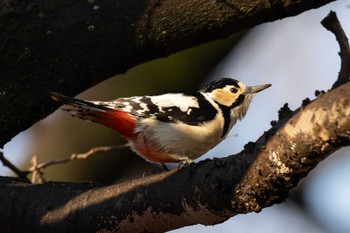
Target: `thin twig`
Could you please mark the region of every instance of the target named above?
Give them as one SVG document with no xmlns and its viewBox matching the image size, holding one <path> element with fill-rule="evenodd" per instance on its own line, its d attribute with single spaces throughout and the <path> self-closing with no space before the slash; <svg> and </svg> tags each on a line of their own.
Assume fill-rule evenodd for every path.
<svg viewBox="0 0 350 233">
<path fill-rule="evenodd" d="M 330 12 L 321 22 L 322 25 L 328 30 L 332 32 L 335 36 L 339 44 L 340 48 L 340 53 L 339 53 L 341 60 L 341 68 L 339 73 L 338 78 L 334 84 L 333 83 L 332 89 L 333 89 L 349 81 L 350 73 L 350 51 L 348 39 L 339 21 L 335 12 L 334 11 L 330 11 Z"/>
<path fill-rule="evenodd" d="M 31 183 L 32 182 L 34 184 L 38 183 L 42 183 L 46 182 L 46 178 L 45 180 L 43 173 L 41 169 L 35 169 L 32 173 Z M 38 166 L 38 160 L 37 156 L 33 156 L 31 160 L 32 166 L 33 168 L 34 166 L 34 168 Z"/>
<path fill-rule="evenodd" d="M 4 157 L 4 155 L 2 151 L 0 151 L 0 160 L 3 164 L 3 165 L 7 167 L 12 171 L 19 177 L 29 182 L 31 181 L 27 178 L 26 173 L 27 172 L 23 172 L 19 169 L 17 167 Z"/>
<path fill-rule="evenodd" d="M 70 161 L 82 159 L 86 159 L 90 156 L 98 152 L 104 152 L 112 150 L 124 148 L 129 147 L 129 145 L 127 142 L 126 144 L 114 146 L 109 146 L 99 147 L 93 148 L 88 151 L 84 153 L 78 154 L 75 153 L 70 156 L 70 157 L 58 160 L 53 160 L 46 162 L 33 165 L 31 165 L 33 166 L 26 171 L 29 173 L 31 173 L 37 170 L 40 170 L 52 165 L 66 163 Z"/>
<path fill-rule="evenodd" d="M 66 163 L 70 161 L 82 159 L 86 159 L 92 155 L 98 152 L 102 152 L 129 147 L 128 143 L 125 144 L 114 146 L 109 146 L 99 147 L 93 148 L 88 151 L 84 153 L 79 154 L 73 153 L 70 157 L 58 160 L 53 160 L 46 162 L 42 163 L 38 163 L 38 159 L 37 156 L 33 156 L 31 160 L 32 165 L 27 171 L 22 171 L 9 161 L 4 156 L 2 151 L 0 151 L 0 160 L 3 164 L 3 165 L 7 167 L 12 171 L 19 177 L 25 180 L 30 183 L 43 183 L 47 181 L 44 177 L 42 169 L 52 165 Z M 31 181 L 26 176 L 31 173 L 32 174 Z"/>
</svg>

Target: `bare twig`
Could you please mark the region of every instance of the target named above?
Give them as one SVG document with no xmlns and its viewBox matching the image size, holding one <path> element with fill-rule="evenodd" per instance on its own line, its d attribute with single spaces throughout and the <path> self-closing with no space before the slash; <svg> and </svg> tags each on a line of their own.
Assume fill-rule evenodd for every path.
<svg viewBox="0 0 350 233">
<path fill-rule="evenodd" d="M 37 172 L 38 174 L 37 170 L 34 170 L 32 173 L 31 181 L 32 183 L 36 183 L 37 177 Z M 33 156 L 31 159 L 31 161 L 32 167 L 36 167 L 37 165 L 37 156 Z"/>
<path fill-rule="evenodd" d="M 19 169 L 13 164 L 8 160 L 5 158 L 2 151 L 0 151 L 0 160 L 3 164 L 3 165 L 7 167 L 12 171 L 19 177 L 29 182 L 31 181 L 27 178 L 26 173 L 27 172 L 23 172 Z"/>
<path fill-rule="evenodd" d="M 33 156 L 31 160 L 32 165 L 27 171 L 23 171 L 18 168 L 8 160 L 5 158 L 2 151 L 0 151 L 0 160 L 3 164 L 3 165 L 7 167 L 12 171 L 19 177 L 25 180 L 30 183 L 43 183 L 47 181 L 44 176 L 43 169 L 56 164 L 60 164 L 69 162 L 75 160 L 87 159 L 92 155 L 98 152 L 103 152 L 129 147 L 128 143 L 124 144 L 115 146 L 106 146 L 93 148 L 88 151 L 84 153 L 79 154 L 73 153 L 70 157 L 58 160 L 53 160 L 41 163 L 38 162 L 38 156 Z M 28 174 L 33 174 L 30 181 L 27 177 Z"/>
<path fill-rule="evenodd" d="M 341 67 L 338 78 L 334 84 L 333 83 L 332 89 L 333 89 L 349 81 L 350 73 L 350 50 L 349 46 L 348 39 L 339 21 L 335 12 L 334 11 L 330 11 L 330 12 L 321 22 L 322 25 L 328 30 L 332 32 L 335 36 L 339 44 L 340 48 L 340 53 L 339 53 L 341 60 Z"/>
<path fill-rule="evenodd" d="M 31 181 L 33 183 L 42 183 L 46 182 L 46 178 L 45 180 L 42 169 L 35 169 L 34 171 L 33 169 Z M 38 165 L 38 158 L 37 156 L 33 156 L 31 160 L 32 166 L 33 167 L 37 167 Z"/>
<path fill-rule="evenodd" d="M 128 142 L 126 144 L 114 146 L 106 146 L 93 148 L 88 151 L 84 153 L 78 154 L 75 153 L 71 155 L 67 158 L 57 160 L 53 160 L 41 163 L 38 163 L 37 158 L 36 156 L 33 156 L 32 161 L 32 166 L 26 171 L 23 173 L 31 173 L 33 174 L 32 178 L 32 182 L 35 183 L 37 181 L 41 183 L 46 181 L 43 175 L 42 169 L 53 165 L 65 163 L 75 160 L 87 159 L 88 158 L 92 155 L 98 152 L 103 152 L 129 147 L 129 146 Z"/>
</svg>

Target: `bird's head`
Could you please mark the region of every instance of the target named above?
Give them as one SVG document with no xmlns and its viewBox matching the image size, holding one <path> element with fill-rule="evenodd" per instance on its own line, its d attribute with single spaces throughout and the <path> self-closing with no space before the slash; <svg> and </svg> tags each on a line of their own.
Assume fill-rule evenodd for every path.
<svg viewBox="0 0 350 233">
<path fill-rule="evenodd" d="M 234 120 L 240 119 L 244 117 L 246 113 L 252 98 L 255 94 L 271 86 L 271 84 L 267 84 L 255 86 L 245 86 L 243 83 L 231 78 L 221 78 L 223 79 L 216 80 L 210 83 L 205 87 L 201 91 L 205 93 L 218 104 L 222 106 L 231 110 L 231 117 L 237 118 Z"/>
</svg>

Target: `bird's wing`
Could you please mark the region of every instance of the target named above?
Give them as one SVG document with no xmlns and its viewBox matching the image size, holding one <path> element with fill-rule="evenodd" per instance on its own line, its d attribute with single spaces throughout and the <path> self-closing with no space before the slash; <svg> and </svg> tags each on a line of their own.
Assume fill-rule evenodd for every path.
<svg viewBox="0 0 350 233">
<path fill-rule="evenodd" d="M 102 105 L 107 108 L 118 109 L 140 118 L 153 118 L 165 122 L 175 122 L 180 121 L 186 124 L 193 125 L 198 125 L 206 121 L 214 119 L 217 113 L 217 111 L 200 92 L 188 94 L 184 93 L 170 93 L 162 95 L 133 97 L 127 98 L 120 98 L 110 102 L 96 102 L 96 104 Z"/>
</svg>

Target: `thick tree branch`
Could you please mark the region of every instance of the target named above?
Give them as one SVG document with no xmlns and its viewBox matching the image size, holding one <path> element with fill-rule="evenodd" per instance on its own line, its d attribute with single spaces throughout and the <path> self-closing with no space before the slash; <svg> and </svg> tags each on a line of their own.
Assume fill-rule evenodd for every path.
<svg viewBox="0 0 350 233">
<path fill-rule="evenodd" d="M 223 37 L 259 24 L 294 15 L 312 8 L 316 8 L 334 0 L 273 0 L 205 1 L 195 0 L 187 1 L 165 0 L 140 1 L 108 0 L 104 1 L 94 0 L 81 1 L 61 0 L 40 0 L 34 1 L 0 0 L 0 104 L 1 108 L 0 119 L 0 148 L 14 136 L 49 114 L 57 107 L 45 93 L 49 90 L 55 90 L 71 95 L 76 94 L 111 76 L 121 73 L 138 64 L 157 58 L 167 56 L 180 50 Z"/>
<path fill-rule="evenodd" d="M 289 114 L 275 124 L 273 128 L 260 137 L 256 143 L 249 143 L 241 153 L 221 159 L 207 160 L 182 168 L 125 183 L 101 187 L 95 184 L 48 183 L 37 185 L 25 183 L 15 178 L 0 178 L 0 227 L 10 232 L 60 232 L 64 231 L 77 232 L 160 232 L 198 223 L 208 225 L 219 223 L 239 213 L 258 212 L 263 208 L 285 200 L 289 191 L 303 177 L 322 160 L 338 149 L 350 145 L 350 82 L 320 96 L 314 101 L 296 111 Z"/>
</svg>

